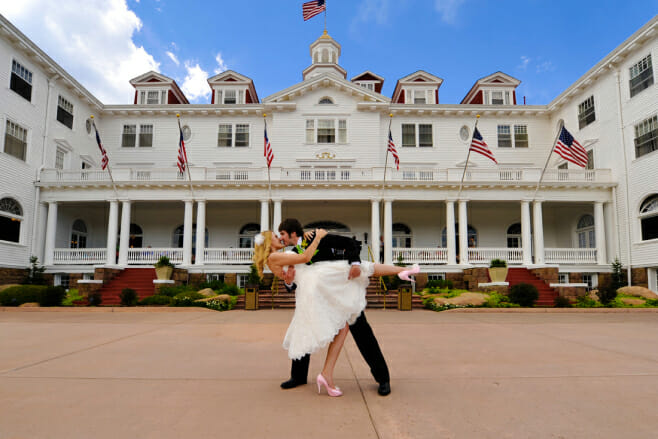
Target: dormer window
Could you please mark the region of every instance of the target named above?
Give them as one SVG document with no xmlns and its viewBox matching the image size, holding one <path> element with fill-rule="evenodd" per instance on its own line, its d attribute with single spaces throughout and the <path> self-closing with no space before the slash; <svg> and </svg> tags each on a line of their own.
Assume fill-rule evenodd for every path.
<svg viewBox="0 0 658 439">
<path fill-rule="evenodd" d="M 407 97 L 406 102 L 413 104 L 431 104 L 435 102 L 433 98 L 434 94 L 434 90 L 430 89 L 407 89 L 406 93 Z"/>
<path fill-rule="evenodd" d="M 375 90 L 375 86 L 374 82 L 357 82 L 358 85 L 371 91 L 373 91 Z"/>
<path fill-rule="evenodd" d="M 140 91 L 140 95 L 139 104 L 144 105 L 152 105 L 167 104 L 167 90 L 144 90 Z"/>
<path fill-rule="evenodd" d="M 230 105 L 241 104 L 245 103 L 245 90 L 229 89 L 221 89 L 216 91 L 216 102 L 220 104 Z"/>
<path fill-rule="evenodd" d="M 495 91 L 484 90 L 483 95 L 484 105 L 510 105 L 510 91 Z"/>
</svg>

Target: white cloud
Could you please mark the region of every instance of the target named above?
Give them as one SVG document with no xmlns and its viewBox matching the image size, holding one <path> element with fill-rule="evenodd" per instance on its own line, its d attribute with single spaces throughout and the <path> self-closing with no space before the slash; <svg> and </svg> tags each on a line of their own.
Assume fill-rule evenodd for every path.
<svg viewBox="0 0 658 439">
<path fill-rule="evenodd" d="M 125 0 L 111 0 L 88 2 L 82 2 L 78 0 L 23 0 L 3 3 L 3 14 L 52 58 L 105 104 L 132 102 L 134 91 L 128 80 L 151 70 L 159 71 L 159 63 L 142 47 L 135 46 L 133 35 L 141 29 L 142 23 L 135 13 L 128 8 Z"/>
<path fill-rule="evenodd" d="M 193 65 L 190 62 L 186 61 L 185 66 L 187 73 L 182 85 L 181 89 L 189 100 L 196 103 L 201 98 L 205 98 L 207 99 L 211 92 L 210 88 L 207 81 L 208 77 L 208 73 L 201 68 L 199 64 Z"/>
<path fill-rule="evenodd" d="M 229 69 L 228 68 L 224 60 L 223 60 L 221 52 L 219 52 L 216 56 L 215 61 L 216 59 L 217 65 L 217 66 L 214 71 L 215 74 L 219 74 Z"/>
<path fill-rule="evenodd" d="M 454 24 L 456 22 L 457 14 L 459 8 L 464 1 L 465 0 L 435 0 L 435 8 L 441 15 L 441 19 L 445 22 L 450 24 Z"/>
<path fill-rule="evenodd" d="M 178 66 L 180 65 L 180 63 L 176 56 L 176 55 L 169 51 L 166 51 L 166 55 Z"/>
<path fill-rule="evenodd" d="M 521 56 L 521 63 L 517 68 L 524 71 L 528 68 L 527 67 L 531 60 L 531 58 L 526 56 Z"/>
<path fill-rule="evenodd" d="M 389 15 L 389 0 L 363 0 L 356 9 L 357 11 L 356 16 L 354 17 L 350 26 L 350 32 L 355 35 L 359 34 L 363 31 L 362 26 L 364 24 L 373 21 L 379 25 L 387 24 Z"/>
<path fill-rule="evenodd" d="M 544 61 L 537 65 L 536 70 L 537 73 L 541 73 L 554 71 L 557 69 L 556 68 L 551 61 Z"/>
</svg>

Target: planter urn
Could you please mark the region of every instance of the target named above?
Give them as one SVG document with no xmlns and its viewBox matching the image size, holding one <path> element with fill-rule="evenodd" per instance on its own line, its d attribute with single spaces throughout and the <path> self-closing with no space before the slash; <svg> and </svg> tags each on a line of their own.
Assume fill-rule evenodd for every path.
<svg viewBox="0 0 658 439">
<path fill-rule="evenodd" d="M 488 269 L 491 282 L 495 282 L 497 283 L 501 282 L 505 282 L 507 275 L 508 271 L 508 267 L 493 267 L 495 268 L 490 268 Z"/>
<path fill-rule="evenodd" d="M 167 266 L 162 266 L 164 267 L 159 267 L 155 268 L 156 274 L 158 280 L 170 280 L 172 276 L 173 272 L 173 267 Z"/>
</svg>

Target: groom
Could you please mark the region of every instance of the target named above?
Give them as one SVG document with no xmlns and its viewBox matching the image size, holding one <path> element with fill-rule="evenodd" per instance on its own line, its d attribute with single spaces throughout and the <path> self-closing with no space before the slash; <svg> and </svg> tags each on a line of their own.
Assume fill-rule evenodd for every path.
<svg viewBox="0 0 658 439">
<path fill-rule="evenodd" d="M 384 358 L 374 334 L 364 315 L 363 311 L 353 324 L 349 327 L 353 337 L 362 355 L 369 366 L 373 376 L 379 384 L 378 391 L 379 395 L 386 396 L 391 392 L 389 372 Z M 310 263 L 332 260 L 347 260 L 351 265 L 349 279 L 360 276 L 360 255 L 361 246 L 360 242 L 350 238 L 329 234 L 320 241 L 317 250 Z M 288 218 L 279 225 L 279 232 L 284 244 L 288 246 L 292 245 L 297 253 L 303 253 L 304 249 L 303 230 L 299 220 Z M 310 353 L 298 360 L 292 360 L 291 379 L 280 384 L 282 388 L 289 389 L 307 383 L 307 379 L 310 359 Z M 290 267 L 284 280 L 289 291 L 293 291 L 297 286 L 291 282 L 294 276 L 294 267 Z"/>
</svg>

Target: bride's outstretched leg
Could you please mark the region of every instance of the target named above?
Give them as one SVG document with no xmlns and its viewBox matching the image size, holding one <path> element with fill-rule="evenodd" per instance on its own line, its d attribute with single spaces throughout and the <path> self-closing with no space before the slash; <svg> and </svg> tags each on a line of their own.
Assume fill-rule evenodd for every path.
<svg viewBox="0 0 658 439">
<path fill-rule="evenodd" d="M 373 276 L 379 277 L 382 276 L 397 275 L 401 273 L 406 271 L 407 275 L 419 273 L 420 269 L 417 264 L 411 267 L 401 267 L 392 265 L 380 264 L 375 263 Z"/>
<path fill-rule="evenodd" d="M 346 324 L 339 332 L 329 346 L 326 358 L 322 372 L 322 374 L 331 388 L 335 387 L 333 381 L 333 373 L 336 362 L 344 344 L 345 339 L 349 330 L 349 326 Z"/>
</svg>

